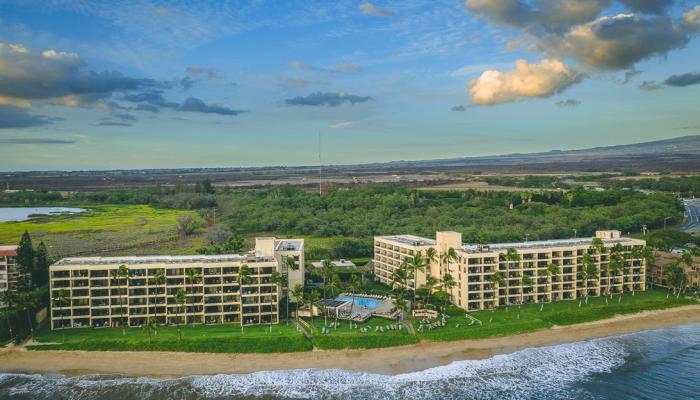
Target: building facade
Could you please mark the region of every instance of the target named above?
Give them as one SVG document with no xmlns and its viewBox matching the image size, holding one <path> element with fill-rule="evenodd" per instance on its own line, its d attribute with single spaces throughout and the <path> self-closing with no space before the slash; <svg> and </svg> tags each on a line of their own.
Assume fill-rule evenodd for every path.
<svg viewBox="0 0 700 400">
<path fill-rule="evenodd" d="M 678 261 L 681 255 L 663 251 L 656 251 L 654 254 L 655 257 L 653 262 L 647 267 L 647 276 L 650 282 L 656 285 L 664 287 L 670 287 L 666 281 L 664 276 L 665 268 L 671 264 Z M 684 270 L 688 278 L 687 286 L 692 287 L 700 287 L 700 256 L 692 256 L 692 267 L 680 261 L 679 264 Z"/>
<path fill-rule="evenodd" d="M 4 294 L 6 291 L 11 290 L 17 285 L 17 274 L 15 262 L 15 258 L 17 254 L 17 246 L 11 245 L 13 246 L 0 246 L 0 295 Z"/>
<path fill-rule="evenodd" d="M 152 317 L 165 324 L 187 323 L 194 324 L 241 323 L 248 325 L 274 323 L 279 321 L 279 302 L 283 288 L 270 280 L 274 271 L 287 275 L 290 282 L 304 283 L 304 241 L 295 239 L 257 238 L 255 250 L 245 254 L 221 255 L 65 258 L 50 266 L 51 329 L 78 327 L 115 327 L 124 324 L 140 326 Z M 239 278 L 242 266 L 248 266 L 252 282 L 242 285 Z M 185 307 L 176 303 L 175 296 L 182 289 L 187 299 Z M 290 256 L 301 269 L 287 271 L 286 260 Z M 129 270 L 128 278 L 117 276 L 116 272 L 122 264 Z M 192 271 L 198 277 L 191 280 Z M 164 281 L 157 281 L 162 274 Z"/>
<path fill-rule="evenodd" d="M 645 241 L 621 236 L 619 231 L 597 231 L 596 236 L 602 243 L 602 252 L 593 245 L 593 238 L 582 238 L 482 245 L 464 245 L 461 241 L 461 234 L 456 232 L 438 232 L 435 240 L 409 235 L 400 235 L 375 237 L 374 246 L 375 280 L 388 285 L 397 285 L 394 272 L 420 252 L 425 262 L 425 271 L 417 271 L 414 278 L 409 279 L 406 286 L 410 289 L 424 285 L 428 277 L 433 276 L 440 284 L 448 273 L 454 278 L 455 286 L 447 291 L 455 305 L 468 311 L 498 307 L 502 305 L 575 299 L 586 296 L 598 296 L 604 293 L 618 293 L 624 291 L 645 290 L 645 275 L 646 261 L 633 249 L 640 249 L 646 245 Z M 610 255 L 614 252 L 621 263 L 617 271 L 611 271 Z M 586 260 L 594 265 L 596 273 L 586 277 Z M 550 263 L 556 265 L 557 275 L 548 273 Z M 434 249 L 435 259 L 429 260 L 427 254 L 430 248 Z M 453 248 L 455 257 L 450 259 L 443 257 Z M 495 276 L 498 271 L 503 278 L 500 284 Z"/>
</svg>

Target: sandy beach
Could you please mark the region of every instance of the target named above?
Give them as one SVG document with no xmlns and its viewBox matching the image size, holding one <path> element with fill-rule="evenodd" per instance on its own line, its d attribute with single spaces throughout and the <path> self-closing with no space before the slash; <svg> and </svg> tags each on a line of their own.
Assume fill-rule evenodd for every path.
<svg viewBox="0 0 700 400">
<path fill-rule="evenodd" d="M 302 353 L 264 354 L 227 354 L 160 352 L 96 352 L 74 351 L 29 351 L 21 347 L 0 349 L 0 372 L 16 372 L 59 373 L 69 375 L 94 374 L 114 374 L 165 378 L 194 375 L 251 373 L 258 371 L 309 368 L 327 369 L 332 368 L 388 374 L 396 374 L 422 370 L 460 360 L 487 358 L 499 354 L 506 354 L 526 348 L 560 344 L 687 324 L 700 323 L 700 304 L 666 310 L 650 311 L 582 324 L 552 328 L 524 334 L 475 340 L 467 340 L 447 342 L 427 342 L 406 346 L 365 350 L 314 351 Z"/>
</svg>

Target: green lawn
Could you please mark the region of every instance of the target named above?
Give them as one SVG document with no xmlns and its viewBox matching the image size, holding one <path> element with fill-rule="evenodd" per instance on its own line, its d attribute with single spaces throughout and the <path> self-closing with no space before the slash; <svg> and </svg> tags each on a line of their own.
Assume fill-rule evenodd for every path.
<svg viewBox="0 0 700 400">
<path fill-rule="evenodd" d="M 183 239 L 177 237 L 175 228 L 177 216 L 187 213 L 195 213 L 192 211 L 160 209 L 145 205 L 75 205 L 89 210 L 80 214 L 44 216 L 26 221 L 0 223 L 0 243 L 7 244 L 17 243 L 25 229 L 30 233 L 34 242 L 44 241 L 49 247 L 51 257 L 60 257 L 70 255 L 90 255 L 153 254 L 168 253 L 189 254 L 202 244 L 200 235 Z"/>
<path fill-rule="evenodd" d="M 697 300 L 682 297 L 678 299 L 674 296 L 666 297 L 668 292 L 661 289 L 654 289 L 643 292 L 637 292 L 633 297 L 631 293 L 625 293 L 620 303 L 616 294 L 607 306 L 604 298 L 598 297 L 589 298 L 588 304 L 583 303 L 579 309 L 579 301 L 561 301 L 545 305 L 541 312 L 539 304 L 531 304 L 520 307 L 512 306 L 506 311 L 504 307 L 494 311 L 488 310 L 471 312 L 470 315 L 482 321 L 482 325 L 476 324 L 469 326 L 470 320 L 464 316 L 454 316 L 448 319 L 447 326 L 416 333 L 421 339 L 433 341 L 444 341 L 464 339 L 474 339 L 523 333 L 551 327 L 555 325 L 568 325 L 610 318 L 616 315 L 637 313 L 642 311 L 663 309 L 692 304 L 697 304 Z M 419 325 L 415 323 L 416 330 Z"/>
<path fill-rule="evenodd" d="M 315 346 L 320 349 L 372 348 L 387 347 L 411 344 L 418 342 L 418 338 L 409 334 L 404 326 L 402 330 L 386 330 L 383 332 L 375 332 L 375 327 L 396 324 L 396 321 L 389 320 L 377 317 L 373 317 L 364 323 L 356 324 L 359 327 L 351 329 L 348 321 L 339 321 L 340 326 L 336 328 L 329 328 L 330 332 L 326 334 L 321 333 L 324 326 L 324 320 L 321 316 L 314 319 L 314 334 L 313 341 Z M 361 333 L 360 328 L 372 327 L 368 333 Z M 328 326 L 333 322 L 331 318 L 327 320 Z"/>
<path fill-rule="evenodd" d="M 36 336 L 35 341 L 46 344 L 27 347 L 31 350 L 76 350 L 99 351 L 174 351 L 228 353 L 266 353 L 307 351 L 312 349 L 311 343 L 300 333 L 296 331 L 295 324 L 283 324 L 273 325 L 271 334 L 269 326 L 255 326 L 245 327 L 242 334 L 239 325 L 206 325 L 182 326 L 183 340 L 179 339 L 176 326 L 162 327 L 149 344 L 149 337 L 147 333 L 137 328 L 127 329 L 124 337 L 121 329 L 99 328 L 72 329 L 63 331 L 52 331 L 43 328 Z"/>
</svg>

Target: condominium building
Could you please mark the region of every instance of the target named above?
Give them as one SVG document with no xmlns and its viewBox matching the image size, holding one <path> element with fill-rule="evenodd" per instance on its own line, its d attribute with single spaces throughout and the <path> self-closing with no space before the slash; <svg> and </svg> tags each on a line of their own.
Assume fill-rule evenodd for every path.
<svg viewBox="0 0 700 400">
<path fill-rule="evenodd" d="M 687 286 L 692 287 L 700 287 L 700 256 L 692 256 L 692 267 L 678 260 L 681 256 L 680 254 L 676 254 L 664 251 L 655 251 L 653 263 L 647 266 L 647 276 L 649 281 L 656 285 L 664 287 L 670 287 L 664 275 L 667 267 L 673 263 L 678 262 L 685 272 L 687 277 Z"/>
<path fill-rule="evenodd" d="M 245 254 L 216 255 L 65 258 L 50 266 L 51 322 L 52 329 L 76 327 L 114 327 L 124 324 L 141 327 L 152 316 L 162 323 L 172 324 L 188 322 L 192 324 L 241 323 L 249 325 L 279 322 L 278 302 L 284 289 L 270 280 L 274 271 L 287 275 L 291 285 L 304 282 L 304 239 L 257 238 L 255 250 Z M 250 283 L 242 284 L 239 278 L 242 266 L 247 266 L 251 272 Z M 174 296 L 183 289 L 187 300 L 185 306 L 178 304 Z M 119 277 L 116 271 L 123 265 L 129 270 L 128 278 Z M 300 268 L 287 270 L 287 260 L 290 256 Z M 165 276 L 165 281 L 158 282 L 157 276 Z M 190 279 L 190 275 L 197 275 L 196 279 Z"/>
<path fill-rule="evenodd" d="M 459 232 L 438 232 L 435 240 L 409 235 L 399 235 L 375 237 L 374 246 L 374 257 L 375 279 L 384 284 L 406 286 L 411 289 L 425 285 L 427 278 L 433 276 L 440 284 L 449 272 L 456 284 L 449 292 L 453 303 L 466 310 L 474 310 L 492 308 L 500 305 L 575 299 L 588 295 L 597 296 L 603 293 L 628 291 L 645 289 L 645 260 L 637 256 L 633 249 L 645 246 L 645 241 L 621 236 L 619 231 L 597 231 L 595 237 L 601 240 L 603 247 L 601 252 L 592 245 L 594 237 L 481 245 L 463 244 Z M 396 283 L 395 272 L 406 260 L 410 261 L 419 251 L 425 261 L 425 271 L 418 271 L 404 283 Z M 615 274 L 610 269 L 610 255 L 613 248 L 620 254 L 624 265 Z M 584 256 L 587 252 L 597 272 L 585 279 Z M 555 276 L 547 273 L 549 264 L 557 265 L 559 271 Z M 430 248 L 434 248 L 435 259 L 429 260 L 427 254 Z M 451 249 L 454 249 L 454 259 L 443 258 Z M 504 280 L 499 284 L 495 274 L 499 271 Z M 515 255 L 507 257 L 508 252 Z"/>
<path fill-rule="evenodd" d="M 17 246 L 11 245 L 13 246 L 0 246 L 0 294 L 3 294 L 14 287 L 17 282 L 17 275 L 15 265 L 15 258 L 17 254 Z"/>
</svg>

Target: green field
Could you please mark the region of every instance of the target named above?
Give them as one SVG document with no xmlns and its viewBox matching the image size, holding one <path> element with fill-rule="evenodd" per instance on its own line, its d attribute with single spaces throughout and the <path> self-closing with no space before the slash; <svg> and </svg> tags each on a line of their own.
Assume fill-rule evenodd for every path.
<svg viewBox="0 0 700 400">
<path fill-rule="evenodd" d="M 433 341 L 444 341 L 464 339 L 474 339 L 523 333 L 551 327 L 558 325 L 569 325 L 611 318 L 617 315 L 637 313 L 643 311 L 664 309 L 692 304 L 698 304 L 696 300 L 684 297 L 678 299 L 674 296 L 667 297 L 667 290 L 654 289 L 643 292 L 637 292 L 633 297 L 631 293 L 625 293 L 619 303 L 619 295 L 614 295 L 607 306 L 603 297 L 590 297 L 587 306 L 584 301 L 579 309 L 579 301 L 561 301 L 544 305 L 541 312 L 539 304 L 530 304 L 519 307 L 515 306 L 509 307 L 507 312 L 504 307 L 494 311 L 488 310 L 471 312 L 470 315 L 481 321 L 482 325 L 474 324 L 470 326 L 470 320 L 464 316 L 454 316 L 448 319 L 447 326 L 416 332 L 421 339 Z M 418 329 L 418 323 L 414 321 L 414 326 Z"/>
<path fill-rule="evenodd" d="M 31 350 L 75 350 L 98 351 L 173 351 L 227 353 L 264 353 L 308 351 L 312 349 L 312 345 L 301 333 L 297 332 L 295 324 L 273 325 L 271 334 L 269 326 L 246 326 L 242 334 L 239 325 L 206 325 L 182 326 L 183 340 L 179 339 L 177 328 L 172 326 L 161 327 L 157 335 L 152 336 L 151 343 L 147 333 L 137 328 L 128 328 L 124 336 L 121 329 L 99 328 L 88 328 L 59 331 L 51 331 L 46 328 L 37 333 L 35 341 L 46 344 L 27 347 Z"/>
<path fill-rule="evenodd" d="M 124 253 L 133 254 L 156 254 L 167 252 L 182 254 L 192 253 L 193 249 L 201 245 L 201 238 L 197 236 L 190 238 L 178 238 L 175 227 L 177 217 L 190 211 L 159 209 L 145 205 L 97 205 L 91 206 L 77 205 L 87 208 L 86 212 L 70 215 L 55 215 L 36 218 L 26 221 L 0 223 L 0 244 L 16 244 L 25 230 L 29 232 L 34 242 L 44 241 L 48 247 L 51 257 L 60 257 L 68 255 L 116 255 Z"/>
<path fill-rule="evenodd" d="M 357 324 L 352 324 L 358 328 L 350 328 L 349 321 L 340 321 L 340 326 L 336 328 L 329 328 L 329 333 L 323 334 L 322 329 L 325 323 L 322 317 L 314 319 L 314 336 L 313 341 L 315 346 L 320 349 L 371 348 L 375 348 L 395 346 L 411 344 L 418 342 L 418 338 L 409 334 L 405 328 L 398 330 L 386 330 L 383 332 L 375 332 L 375 327 L 380 326 L 384 327 L 393 324 L 397 324 L 397 322 L 381 318 L 374 317 L 363 323 Z M 366 333 L 361 333 L 359 329 L 371 327 L 370 331 Z M 327 327 L 333 322 L 329 318 Z"/>
</svg>

